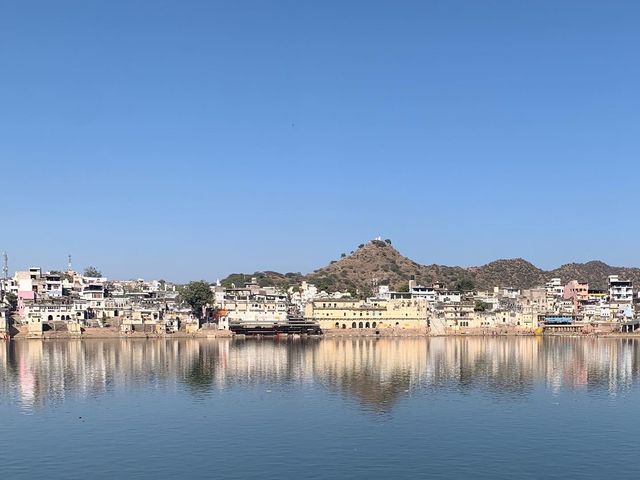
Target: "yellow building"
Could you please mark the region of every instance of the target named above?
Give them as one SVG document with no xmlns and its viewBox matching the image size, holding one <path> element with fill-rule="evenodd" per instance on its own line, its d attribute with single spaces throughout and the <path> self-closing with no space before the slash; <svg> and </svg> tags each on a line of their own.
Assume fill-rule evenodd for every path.
<svg viewBox="0 0 640 480">
<path fill-rule="evenodd" d="M 372 299 L 368 300 L 340 299 L 326 299 L 308 302 L 305 307 L 305 318 L 318 322 L 323 330 L 330 329 L 354 329 L 409 328 L 414 329 L 427 327 L 427 303 L 425 299 Z"/>
<path fill-rule="evenodd" d="M 477 325 L 474 316 L 474 305 L 470 302 L 448 302 L 436 305 L 436 314 L 439 318 L 444 320 L 446 327 L 454 330 L 460 327 L 473 327 Z"/>
</svg>

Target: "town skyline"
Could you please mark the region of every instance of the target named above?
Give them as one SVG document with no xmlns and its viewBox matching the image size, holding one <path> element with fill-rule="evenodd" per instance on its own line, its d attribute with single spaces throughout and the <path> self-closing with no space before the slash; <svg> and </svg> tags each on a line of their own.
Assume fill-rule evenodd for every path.
<svg viewBox="0 0 640 480">
<path fill-rule="evenodd" d="M 616 265 L 599 258 L 593 258 L 583 261 L 569 261 L 547 268 L 542 266 L 523 257 L 501 258 L 496 258 L 485 263 L 472 265 L 449 264 L 429 262 L 421 262 L 401 251 L 391 239 L 383 239 L 379 236 L 356 245 L 352 250 L 342 252 L 333 258 L 329 259 L 323 264 L 316 265 L 308 270 L 290 270 L 270 268 L 259 269 L 255 268 L 249 268 L 244 270 L 234 269 L 220 275 L 207 275 L 201 276 L 193 275 L 182 278 L 174 278 L 161 273 L 155 276 L 134 273 L 130 275 L 114 275 L 99 262 L 89 262 L 81 265 L 74 261 L 73 256 L 67 255 L 64 265 L 55 266 L 33 262 L 16 266 L 8 252 L 0 250 L 1 255 L 8 254 L 7 271 L 10 274 L 15 271 L 28 269 L 32 267 L 38 267 L 45 271 L 56 271 L 63 272 L 69 270 L 69 260 L 73 271 L 82 273 L 86 268 L 97 268 L 105 278 L 120 280 L 134 280 L 138 279 L 151 280 L 165 280 L 172 283 L 182 284 L 195 280 L 205 280 L 211 283 L 223 280 L 235 274 L 243 274 L 249 277 L 253 274 L 263 272 L 274 272 L 280 274 L 294 273 L 307 276 L 327 268 L 346 257 L 350 257 L 363 246 L 378 241 L 385 241 L 392 245 L 398 254 L 410 261 L 416 262 L 421 266 L 441 266 L 447 268 L 459 268 L 472 271 L 501 261 L 523 261 L 531 265 L 549 277 L 553 276 L 553 271 L 566 266 L 578 264 L 582 266 L 594 263 L 601 263 L 613 269 L 631 269 L 640 268 L 633 265 Z"/>
</svg>

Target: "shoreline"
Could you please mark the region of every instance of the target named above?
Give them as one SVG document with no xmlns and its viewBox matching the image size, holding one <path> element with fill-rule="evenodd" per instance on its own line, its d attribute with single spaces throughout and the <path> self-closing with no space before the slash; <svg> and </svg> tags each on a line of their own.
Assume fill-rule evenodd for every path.
<svg viewBox="0 0 640 480">
<path fill-rule="evenodd" d="M 454 338 L 475 337 L 569 337 L 592 338 L 640 338 L 640 332 L 630 333 L 596 331 L 588 332 L 556 332 L 538 333 L 530 329 L 502 329 L 493 331 L 485 329 L 474 330 L 452 331 L 441 334 L 433 334 L 425 329 L 384 329 L 380 330 L 364 329 L 326 329 L 322 335 L 272 335 L 249 336 L 240 334 L 235 334 L 227 330 L 202 330 L 192 333 L 183 332 L 167 333 L 150 333 L 140 332 L 122 333 L 119 329 L 99 328 L 86 328 L 82 333 L 56 332 L 45 331 L 40 335 L 29 335 L 26 331 L 18 329 L 16 333 L 8 337 L 4 341 L 39 340 L 75 340 L 108 339 L 201 339 L 234 338 L 240 339 L 255 338 L 272 338 L 277 339 L 302 338 L 437 338 L 450 337 Z"/>
</svg>

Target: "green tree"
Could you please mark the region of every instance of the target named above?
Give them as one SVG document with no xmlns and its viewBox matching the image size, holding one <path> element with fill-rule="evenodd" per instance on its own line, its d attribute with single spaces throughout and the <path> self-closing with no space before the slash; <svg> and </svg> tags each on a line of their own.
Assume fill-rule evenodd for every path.
<svg viewBox="0 0 640 480">
<path fill-rule="evenodd" d="M 12 311 L 16 309 L 17 305 L 17 296 L 15 293 L 11 292 L 7 292 L 6 294 L 5 292 L 4 300 L 9 306 Z"/>
<path fill-rule="evenodd" d="M 484 312 L 490 309 L 490 305 L 480 300 L 477 300 L 474 307 L 474 311 L 479 312 Z"/>
<path fill-rule="evenodd" d="M 459 279 L 455 284 L 454 289 L 457 291 L 464 292 L 471 291 L 473 290 L 475 286 L 473 281 L 469 279 Z"/>
<path fill-rule="evenodd" d="M 345 258 L 346 257 L 346 253 L 341 253 L 341 258 Z"/>
<path fill-rule="evenodd" d="M 102 272 L 95 267 L 93 266 L 89 266 L 84 269 L 84 271 L 83 275 L 86 277 L 90 277 L 97 278 L 102 277 Z"/>
<path fill-rule="evenodd" d="M 407 284 L 403 284 L 398 290 L 398 292 L 409 292 L 410 290 L 408 282 Z"/>
<path fill-rule="evenodd" d="M 204 281 L 193 281 L 182 287 L 180 294 L 181 300 L 191 307 L 192 311 L 198 318 L 202 318 L 202 308 L 213 301 L 213 293 L 208 282 Z"/>
</svg>

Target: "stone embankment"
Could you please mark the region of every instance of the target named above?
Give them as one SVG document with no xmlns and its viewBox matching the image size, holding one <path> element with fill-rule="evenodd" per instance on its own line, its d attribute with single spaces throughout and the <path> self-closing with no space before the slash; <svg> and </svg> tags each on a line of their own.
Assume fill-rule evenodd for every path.
<svg viewBox="0 0 640 480">
<path fill-rule="evenodd" d="M 194 333 L 189 333 L 182 331 L 171 333 L 134 332 L 124 333 L 119 329 L 111 327 L 97 328 L 82 328 L 79 333 L 74 333 L 67 331 L 55 331 L 51 330 L 45 331 L 40 335 L 34 335 L 30 334 L 27 327 L 22 326 L 16 326 L 11 338 L 16 340 L 37 338 L 44 339 L 97 339 L 120 338 L 146 339 L 147 338 L 214 338 L 231 337 L 232 333 L 225 330 L 202 329 Z"/>
<path fill-rule="evenodd" d="M 534 329 L 514 328 L 486 329 L 479 329 L 469 328 L 462 330 L 447 329 L 442 335 L 435 335 L 431 333 L 428 328 L 411 329 L 403 328 L 385 328 L 381 329 L 325 329 L 323 334 L 327 337 L 396 337 L 439 336 L 496 336 L 507 335 L 514 336 L 535 335 Z"/>
<path fill-rule="evenodd" d="M 458 337 L 473 336 L 522 336 L 541 335 L 548 336 L 611 337 L 640 338 L 640 331 L 632 333 L 621 333 L 608 329 L 596 329 L 592 327 L 586 327 L 579 331 L 567 332 L 549 332 L 536 329 L 517 327 L 504 327 L 500 328 L 469 328 L 457 330 L 447 329 L 443 335 L 434 335 L 430 333 L 428 328 L 412 329 L 391 328 L 377 329 L 325 329 L 323 333 L 325 338 L 388 337 L 421 337 L 444 336 Z M 39 335 L 30 334 L 27 327 L 23 325 L 13 327 L 11 338 L 16 340 L 37 338 L 42 339 L 96 339 L 123 338 L 140 339 L 169 338 L 228 338 L 234 336 L 229 330 L 203 329 L 193 333 L 181 331 L 173 333 L 131 332 L 125 334 L 119 329 L 114 327 L 94 328 L 82 328 L 78 334 L 67 331 L 58 331 L 48 330 Z"/>
</svg>

